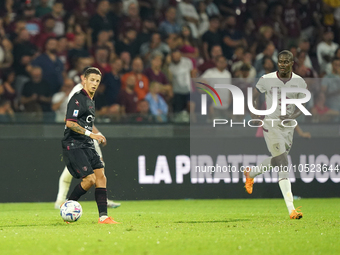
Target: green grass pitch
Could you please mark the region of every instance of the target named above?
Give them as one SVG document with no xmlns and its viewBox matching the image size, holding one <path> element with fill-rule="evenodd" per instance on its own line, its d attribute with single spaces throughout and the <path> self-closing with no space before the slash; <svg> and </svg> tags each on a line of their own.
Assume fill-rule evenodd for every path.
<svg viewBox="0 0 340 255">
<path fill-rule="evenodd" d="M 71 224 L 65 224 L 60 217 L 58 210 L 53 209 L 53 203 L 10 203 L 0 204 L 0 255 L 18 254 L 22 255 L 87 254 L 177 254 L 262 254 L 302 254 L 340 254 L 340 199 L 303 199 L 295 202 L 295 206 L 301 206 L 304 217 L 300 220 L 290 220 L 283 199 L 250 199 L 246 200 L 173 200 L 151 201 L 123 201 L 121 207 L 117 209 L 109 209 L 109 214 L 122 224 L 116 225 L 97 225 L 97 210 L 95 202 L 88 202 L 80 201 L 83 207 L 83 215 L 78 222 Z"/>
</svg>

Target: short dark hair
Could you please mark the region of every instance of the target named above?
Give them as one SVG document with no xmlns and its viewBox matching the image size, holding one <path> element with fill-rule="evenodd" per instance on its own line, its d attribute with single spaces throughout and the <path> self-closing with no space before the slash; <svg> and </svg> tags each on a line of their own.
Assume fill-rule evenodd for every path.
<svg viewBox="0 0 340 255">
<path fill-rule="evenodd" d="M 287 50 L 285 50 L 281 51 L 278 55 L 278 60 L 282 54 L 283 57 L 284 55 L 289 56 L 289 57 L 292 62 L 294 60 L 294 56 L 293 56 L 292 52 L 291 52 Z"/>
<path fill-rule="evenodd" d="M 84 75 L 85 79 L 87 77 L 91 74 L 97 74 L 101 76 L 102 76 L 102 74 L 98 68 L 94 67 L 89 67 L 85 70 Z"/>
</svg>

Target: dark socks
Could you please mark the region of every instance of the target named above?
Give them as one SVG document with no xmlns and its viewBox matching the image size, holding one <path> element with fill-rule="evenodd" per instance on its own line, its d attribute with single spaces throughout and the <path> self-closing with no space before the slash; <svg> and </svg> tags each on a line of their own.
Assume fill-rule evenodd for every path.
<svg viewBox="0 0 340 255">
<path fill-rule="evenodd" d="M 95 198 L 98 208 L 99 213 L 99 217 L 103 216 L 107 216 L 107 189 L 105 188 L 96 188 L 95 191 Z"/>
<path fill-rule="evenodd" d="M 78 201 L 79 198 L 87 192 L 87 191 L 82 188 L 81 184 L 78 184 L 74 189 L 69 198 L 67 199 L 70 200 Z"/>
</svg>

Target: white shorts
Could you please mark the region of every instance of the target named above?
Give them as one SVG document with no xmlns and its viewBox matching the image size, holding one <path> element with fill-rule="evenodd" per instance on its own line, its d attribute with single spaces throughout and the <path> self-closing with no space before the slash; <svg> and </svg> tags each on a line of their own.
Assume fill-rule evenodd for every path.
<svg viewBox="0 0 340 255">
<path fill-rule="evenodd" d="M 263 126 L 263 132 L 267 147 L 273 157 L 279 156 L 285 152 L 288 154 L 291 148 L 293 141 L 294 127 L 285 127 L 279 126 L 274 124 L 273 128 L 271 122 L 266 122 Z M 285 124 L 288 125 L 290 124 Z"/>
<path fill-rule="evenodd" d="M 97 140 L 93 139 L 96 152 L 97 152 L 102 160 L 103 157 L 102 152 L 98 142 Z"/>
</svg>

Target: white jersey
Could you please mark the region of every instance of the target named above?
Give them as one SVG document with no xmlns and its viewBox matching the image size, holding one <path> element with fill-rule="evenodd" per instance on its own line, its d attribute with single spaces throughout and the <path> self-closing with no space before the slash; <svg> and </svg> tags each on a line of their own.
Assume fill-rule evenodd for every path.
<svg viewBox="0 0 340 255">
<path fill-rule="evenodd" d="M 68 102 L 69 102 L 73 95 L 83 89 L 83 85 L 80 83 L 78 83 L 78 84 L 74 86 L 68 97 Z"/>
<path fill-rule="evenodd" d="M 307 85 L 303 78 L 293 72 L 291 77 L 288 81 L 284 82 L 279 78 L 277 72 L 272 72 L 261 77 L 256 85 L 258 92 L 265 93 L 267 109 L 271 109 L 273 98 L 273 93 L 272 88 L 278 88 L 278 104 L 275 110 L 272 114 L 266 116 L 266 118 L 271 119 L 278 119 L 281 115 L 281 88 L 301 88 L 306 89 Z M 288 93 L 286 98 L 293 99 L 304 98 L 306 94 L 300 93 Z M 286 114 L 289 115 L 293 114 L 295 110 L 295 104 L 285 106 L 287 109 Z"/>
</svg>

